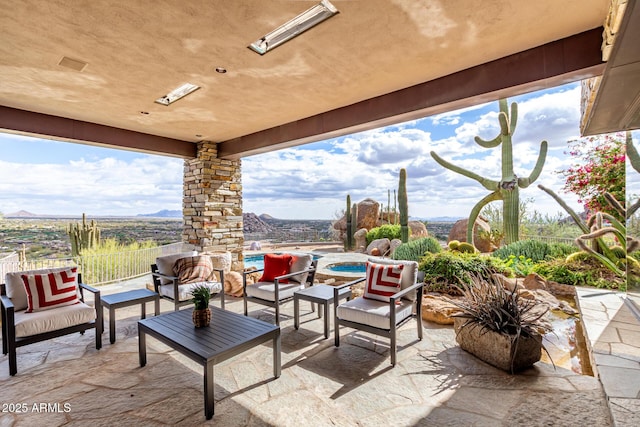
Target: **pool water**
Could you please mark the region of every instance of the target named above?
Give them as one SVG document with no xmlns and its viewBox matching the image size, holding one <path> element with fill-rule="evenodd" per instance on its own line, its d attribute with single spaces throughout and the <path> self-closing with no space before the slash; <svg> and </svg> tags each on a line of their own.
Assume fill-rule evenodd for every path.
<svg viewBox="0 0 640 427">
<path fill-rule="evenodd" d="M 366 268 L 364 263 L 339 263 L 337 264 L 331 264 L 327 266 L 327 269 L 331 271 L 345 273 L 365 273 Z"/>
</svg>

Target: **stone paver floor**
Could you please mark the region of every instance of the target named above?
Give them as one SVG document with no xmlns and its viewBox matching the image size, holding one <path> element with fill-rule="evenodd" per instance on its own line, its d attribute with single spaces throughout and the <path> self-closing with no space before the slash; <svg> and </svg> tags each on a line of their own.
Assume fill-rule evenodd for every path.
<svg viewBox="0 0 640 427">
<path fill-rule="evenodd" d="M 83 335 L 75 334 L 18 349 L 18 375 L 9 377 L 7 356 L 0 357 L 0 402 L 3 406 L 0 415 L 0 426 L 103 426 L 188 426 L 207 425 L 230 426 L 493 426 L 552 426 L 612 426 L 604 390 L 599 379 L 541 363 L 519 375 L 512 376 L 475 359 L 457 346 L 452 328 L 425 323 L 425 339 L 418 342 L 414 324 L 406 324 L 399 333 L 398 366 L 391 368 L 386 340 L 344 328 L 340 348 L 334 348 L 332 338 L 324 340 L 323 325 L 306 303 L 301 304 L 302 322 L 299 331 L 293 329 L 293 303 L 283 306 L 285 319 L 282 323 L 282 377 L 272 379 L 272 351 L 270 345 L 263 345 L 215 366 L 215 415 L 212 421 L 204 421 L 202 368 L 154 339 L 147 338 L 148 359 L 146 368 L 139 368 L 137 348 L 137 325 L 139 306 L 117 310 L 117 342 L 110 346 L 106 330 L 103 336 L 103 349 L 95 350 L 93 330 Z M 250 303 L 250 314 L 271 322 L 273 311 Z M 229 298 L 228 309 L 242 313 L 242 300 Z M 163 312 L 171 311 L 172 306 L 163 300 L 161 307 Z M 105 293 L 123 290 L 113 286 L 102 288 Z M 15 404 L 25 410 L 17 413 Z"/>
</svg>

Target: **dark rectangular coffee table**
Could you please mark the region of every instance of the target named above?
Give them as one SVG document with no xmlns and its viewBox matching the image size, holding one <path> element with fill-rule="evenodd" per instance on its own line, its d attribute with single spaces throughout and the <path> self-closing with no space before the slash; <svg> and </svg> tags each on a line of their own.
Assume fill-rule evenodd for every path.
<svg viewBox="0 0 640 427">
<path fill-rule="evenodd" d="M 299 301 L 304 300 L 323 305 L 324 311 L 324 330 L 325 340 L 329 337 L 330 320 L 329 311 L 331 303 L 334 303 L 334 287 L 332 286 L 322 284 L 318 284 L 295 292 L 294 295 L 294 327 L 297 331 L 299 327 Z M 348 299 L 351 297 L 351 291 L 349 287 L 339 290 L 339 299 L 345 298 Z M 321 317 L 320 307 L 318 307 L 318 317 Z"/>
<path fill-rule="evenodd" d="M 211 306 L 212 313 L 210 327 L 195 328 L 192 321 L 192 308 L 173 312 L 147 319 L 138 321 L 139 345 L 139 358 L 140 366 L 146 366 L 146 335 L 153 337 L 193 360 L 204 367 L 204 403 L 206 419 L 211 419 L 214 414 L 214 365 L 242 353 L 267 341 L 272 339 L 273 351 L 273 372 L 276 379 L 281 375 L 281 352 L 280 327 L 263 321 Z"/>
</svg>

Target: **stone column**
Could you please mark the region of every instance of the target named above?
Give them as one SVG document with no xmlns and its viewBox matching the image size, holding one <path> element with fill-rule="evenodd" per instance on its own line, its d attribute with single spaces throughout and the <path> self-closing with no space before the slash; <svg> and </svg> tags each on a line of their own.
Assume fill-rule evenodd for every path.
<svg viewBox="0 0 640 427">
<path fill-rule="evenodd" d="M 196 250 L 213 252 L 228 251 L 232 253 L 232 269 L 237 271 L 242 269 L 243 265 L 242 249 L 244 240 L 243 231 L 242 204 L 241 160 L 223 160 L 217 158 L 217 147 L 215 143 L 204 141 L 198 143 L 197 158 L 192 160 L 184 160 L 183 204 L 183 231 L 182 238 L 183 242 L 194 245 Z"/>
</svg>

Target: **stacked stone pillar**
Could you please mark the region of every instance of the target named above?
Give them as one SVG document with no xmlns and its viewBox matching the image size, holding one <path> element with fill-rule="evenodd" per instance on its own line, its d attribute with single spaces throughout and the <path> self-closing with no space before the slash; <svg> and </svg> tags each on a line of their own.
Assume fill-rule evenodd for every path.
<svg viewBox="0 0 640 427">
<path fill-rule="evenodd" d="M 183 242 L 193 245 L 197 251 L 222 252 L 227 251 L 232 254 L 232 269 L 238 271 L 243 267 L 242 249 L 244 240 L 243 231 L 242 204 L 241 160 L 225 160 L 217 158 L 217 148 L 215 143 L 204 141 L 198 143 L 197 158 L 184 161 L 183 215 L 184 221 L 182 238 Z"/>
</svg>

